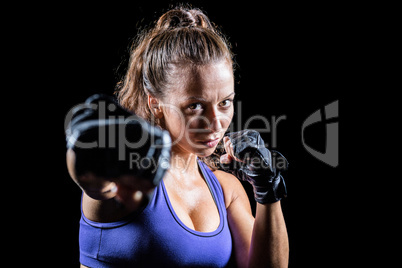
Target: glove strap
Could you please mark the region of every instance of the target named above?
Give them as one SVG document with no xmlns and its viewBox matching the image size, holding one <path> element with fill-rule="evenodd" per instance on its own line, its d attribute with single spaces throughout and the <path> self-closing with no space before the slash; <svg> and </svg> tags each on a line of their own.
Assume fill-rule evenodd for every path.
<svg viewBox="0 0 402 268">
<path fill-rule="evenodd" d="M 265 185 L 261 186 L 257 185 L 253 185 L 254 195 L 256 202 L 263 204 L 270 203 L 274 203 L 278 201 L 287 196 L 287 190 L 285 182 L 283 178 L 279 173 L 278 176 L 273 179 L 272 182 L 269 182 Z"/>
</svg>

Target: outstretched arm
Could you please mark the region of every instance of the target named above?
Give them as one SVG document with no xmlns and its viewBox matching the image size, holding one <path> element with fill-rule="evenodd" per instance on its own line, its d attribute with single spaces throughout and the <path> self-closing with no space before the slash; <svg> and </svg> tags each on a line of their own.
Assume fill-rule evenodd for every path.
<svg viewBox="0 0 402 268">
<path fill-rule="evenodd" d="M 97 94 L 88 98 L 85 102 L 73 108 L 68 116 L 69 120 L 66 125 L 67 152 L 66 156 L 68 169 L 72 178 L 80 187 L 83 191 L 83 210 L 86 215 L 92 214 L 95 221 L 111 220 L 110 215 L 115 214 L 120 217 L 121 210 L 125 213 L 131 212 L 147 201 L 146 194 L 150 194 L 163 177 L 170 159 L 170 136 L 167 132 L 153 126 L 139 117 L 127 111 L 117 103 L 115 99 L 107 95 Z M 140 164 L 133 159 L 146 159 L 147 166 Z M 102 214 L 107 217 L 97 217 Z M 120 208 L 124 204 L 124 209 Z"/>
</svg>

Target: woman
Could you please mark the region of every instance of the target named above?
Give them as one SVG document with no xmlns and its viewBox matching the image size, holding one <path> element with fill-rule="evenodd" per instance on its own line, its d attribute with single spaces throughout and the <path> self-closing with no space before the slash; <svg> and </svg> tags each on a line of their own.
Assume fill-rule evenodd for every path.
<svg viewBox="0 0 402 268">
<path fill-rule="evenodd" d="M 169 132 L 172 142 L 170 168 L 156 188 L 152 198 L 145 207 L 141 207 L 145 194 L 153 188 L 134 178 L 105 179 L 91 173 L 81 176 L 75 174 L 75 152 L 70 149 L 67 153 L 67 162 L 71 176 L 83 189 L 80 235 L 80 257 L 81 267 L 124 267 L 132 265 L 151 267 L 221 267 L 233 265 L 239 267 L 288 267 L 288 242 L 286 229 L 279 198 L 262 201 L 260 185 L 253 179 L 246 178 L 253 184 L 257 200 L 256 217 L 252 216 L 249 200 L 238 178 L 226 172 L 218 170 L 212 171 L 206 160 L 212 155 L 221 139 L 227 153 L 220 158 L 222 163 L 245 162 L 239 158 L 233 143 L 235 137 L 223 137 L 233 117 L 234 82 L 232 54 L 225 40 L 214 28 L 204 13 L 197 9 L 176 8 L 163 14 L 151 30 L 142 34 L 132 52 L 127 73 L 118 93 L 119 102 L 121 106 Z"/>
</svg>

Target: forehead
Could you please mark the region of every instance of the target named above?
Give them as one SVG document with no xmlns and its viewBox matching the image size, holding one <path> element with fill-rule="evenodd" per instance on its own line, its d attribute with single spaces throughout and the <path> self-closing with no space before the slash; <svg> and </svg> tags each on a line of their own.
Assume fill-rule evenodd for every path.
<svg viewBox="0 0 402 268">
<path fill-rule="evenodd" d="M 176 66 L 173 76 L 175 77 L 170 96 L 180 100 L 193 96 L 211 99 L 229 95 L 234 91 L 234 84 L 233 71 L 231 65 L 225 62 L 211 64 L 198 66 Z"/>
</svg>

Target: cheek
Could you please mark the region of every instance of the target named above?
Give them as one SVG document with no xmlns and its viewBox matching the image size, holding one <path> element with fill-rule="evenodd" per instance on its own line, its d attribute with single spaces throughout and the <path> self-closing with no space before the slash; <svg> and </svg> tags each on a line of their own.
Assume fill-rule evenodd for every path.
<svg viewBox="0 0 402 268">
<path fill-rule="evenodd" d="M 226 131 L 230 125 L 232 121 L 234 113 L 234 110 L 232 106 L 231 108 L 223 112 L 218 115 L 217 116 L 215 120 L 217 120 L 219 123 L 219 125 L 222 130 L 222 131 Z"/>
<path fill-rule="evenodd" d="M 219 119 L 220 122 L 223 129 L 224 127 L 225 131 L 230 125 L 232 121 L 234 113 L 234 111 L 233 106 L 228 112 L 224 113 L 223 113 Z"/>
<path fill-rule="evenodd" d="M 181 112 L 177 109 L 173 108 L 168 108 L 164 113 L 164 123 L 166 130 L 168 130 L 173 139 L 177 139 L 183 135 L 183 131 L 185 128 L 185 124 L 186 126 L 185 120 Z"/>
</svg>

